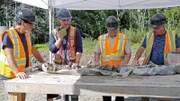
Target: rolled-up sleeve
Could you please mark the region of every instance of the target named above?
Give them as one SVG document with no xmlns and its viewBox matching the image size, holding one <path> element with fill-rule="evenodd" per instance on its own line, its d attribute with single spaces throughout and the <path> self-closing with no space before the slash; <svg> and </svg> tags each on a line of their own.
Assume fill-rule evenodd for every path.
<svg viewBox="0 0 180 101">
<path fill-rule="evenodd" d="M 3 39 L 2 48 L 3 50 L 5 46 L 9 48 L 13 48 L 13 46 L 12 42 L 9 37 L 7 33 L 5 35 L 4 33 Z"/>
<path fill-rule="evenodd" d="M 82 39 L 80 33 L 80 32 L 76 27 L 76 52 L 81 52 L 82 53 L 83 52 L 83 48 Z"/>
<path fill-rule="evenodd" d="M 99 53 L 100 53 L 100 47 L 99 42 L 97 42 L 95 48 L 94 47 L 94 52 Z"/>
<path fill-rule="evenodd" d="M 146 36 L 143 41 L 141 46 L 144 48 L 146 48 Z"/>
<path fill-rule="evenodd" d="M 55 43 L 56 41 L 52 32 L 50 33 L 49 42 L 49 49 L 52 53 L 56 53 L 59 49 L 55 46 Z"/>
<path fill-rule="evenodd" d="M 126 54 L 131 53 L 131 48 L 129 42 L 130 41 L 127 41 L 125 47 L 125 52 Z"/>
</svg>

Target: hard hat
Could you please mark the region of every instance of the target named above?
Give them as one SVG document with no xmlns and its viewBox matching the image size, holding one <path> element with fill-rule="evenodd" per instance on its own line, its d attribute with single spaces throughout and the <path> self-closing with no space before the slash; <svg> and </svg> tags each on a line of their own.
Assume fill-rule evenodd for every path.
<svg viewBox="0 0 180 101">
<path fill-rule="evenodd" d="M 118 19 L 114 16 L 109 16 L 106 20 L 106 28 L 109 30 L 113 30 L 118 28 Z"/>
<path fill-rule="evenodd" d="M 166 19 L 165 15 L 160 13 L 157 13 L 153 15 L 151 19 L 150 26 L 153 28 L 155 28 L 162 25 L 166 23 Z"/>
<path fill-rule="evenodd" d="M 71 20 L 72 18 L 71 14 L 68 9 L 64 8 L 61 8 L 57 13 L 57 17 L 63 20 Z"/>
<path fill-rule="evenodd" d="M 21 19 L 33 24 L 35 24 L 35 16 L 34 12 L 30 9 L 26 8 L 25 8 L 21 9 L 21 10 L 17 12 L 16 16 Z"/>
</svg>

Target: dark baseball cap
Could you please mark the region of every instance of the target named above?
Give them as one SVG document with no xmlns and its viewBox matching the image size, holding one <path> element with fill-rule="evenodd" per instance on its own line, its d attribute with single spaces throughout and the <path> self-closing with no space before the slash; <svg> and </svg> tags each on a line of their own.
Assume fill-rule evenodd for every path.
<svg viewBox="0 0 180 101">
<path fill-rule="evenodd" d="M 118 28 L 118 19 L 114 16 L 109 16 L 106 20 L 106 26 L 105 27 L 109 30 L 113 30 Z"/>
<path fill-rule="evenodd" d="M 153 29 L 154 28 L 158 27 L 166 23 L 166 19 L 165 15 L 160 13 L 157 13 L 153 15 L 151 19 L 150 25 Z"/>
<path fill-rule="evenodd" d="M 34 24 L 35 24 L 35 16 L 34 12 L 30 9 L 26 8 L 22 8 L 21 10 L 17 12 L 16 16 L 21 19 L 29 23 Z"/>
</svg>

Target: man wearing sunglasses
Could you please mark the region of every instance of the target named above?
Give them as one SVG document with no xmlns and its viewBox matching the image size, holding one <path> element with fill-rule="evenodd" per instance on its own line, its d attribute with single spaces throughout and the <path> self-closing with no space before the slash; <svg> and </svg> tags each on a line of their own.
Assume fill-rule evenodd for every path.
<svg viewBox="0 0 180 101">
<path fill-rule="evenodd" d="M 106 27 L 108 32 L 105 34 L 101 35 L 98 37 L 98 41 L 94 50 L 94 61 L 95 65 L 106 65 L 113 66 L 127 65 L 130 59 L 131 55 L 131 50 L 130 46 L 128 42 L 127 35 L 122 33 L 118 32 L 118 19 L 114 16 L 109 16 L 106 20 Z M 103 96 L 103 101 L 111 101 L 111 97 L 109 96 Z M 124 97 L 116 97 L 115 101 L 124 101 Z"/>
<path fill-rule="evenodd" d="M 150 24 L 152 29 L 153 30 L 147 33 L 141 46 L 137 51 L 134 59 L 132 64 L 135 65 L 139 64 L 138 63 L 138 61 L 144 51 L 145 51 L 145 58 L 143 62 L 144 65 L 151 63 L 153 63 L 159 65 L 164 65 L 165 63 L 165 58 L 167 53 L 170 52 L 180 52 L 180 41 L 176 32 L 168 30 L 166 30 L 165 26 L 166 22 L 166 18 L 164 14 L 158 13 L 152 16 Z"/>
<path fill-rule="evenodd" d="M 0 79 L 6 79 L 13 78 L 18 77 L 16 78 L 24 79 L 28 77 L 28 75 L 24 72 L 26 71 L 30 71 L 33 69 L 29 67 L 32 66 L 32 56 L 34 55 L 35 58 L 43 64 L 45 62 L 37 50 L 33 45 L 31 40 L 30 33 L 29 33 L 33 28 L 33 26 L 35 22 L 35 15 L 31 9 L 26 8 L 22 8 L 17 14 L 16 16 L 17 18 L 17 25 L 14 26 L 8 30 L 7 30 L 1 34 L 1 43 L 0 62 Z"/>
</svg>

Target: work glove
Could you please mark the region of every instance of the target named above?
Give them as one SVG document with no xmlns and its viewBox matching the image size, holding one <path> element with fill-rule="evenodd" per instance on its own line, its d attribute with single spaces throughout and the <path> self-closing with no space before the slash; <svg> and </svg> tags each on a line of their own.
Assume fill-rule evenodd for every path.
<svg viewBox="0 0 180 101">
<path fill-rule="evenodd" d="M 46 72 L 48 71 L 48 63 L 43 63 L 41 66 L 43 71 Z"/>
</svg>

